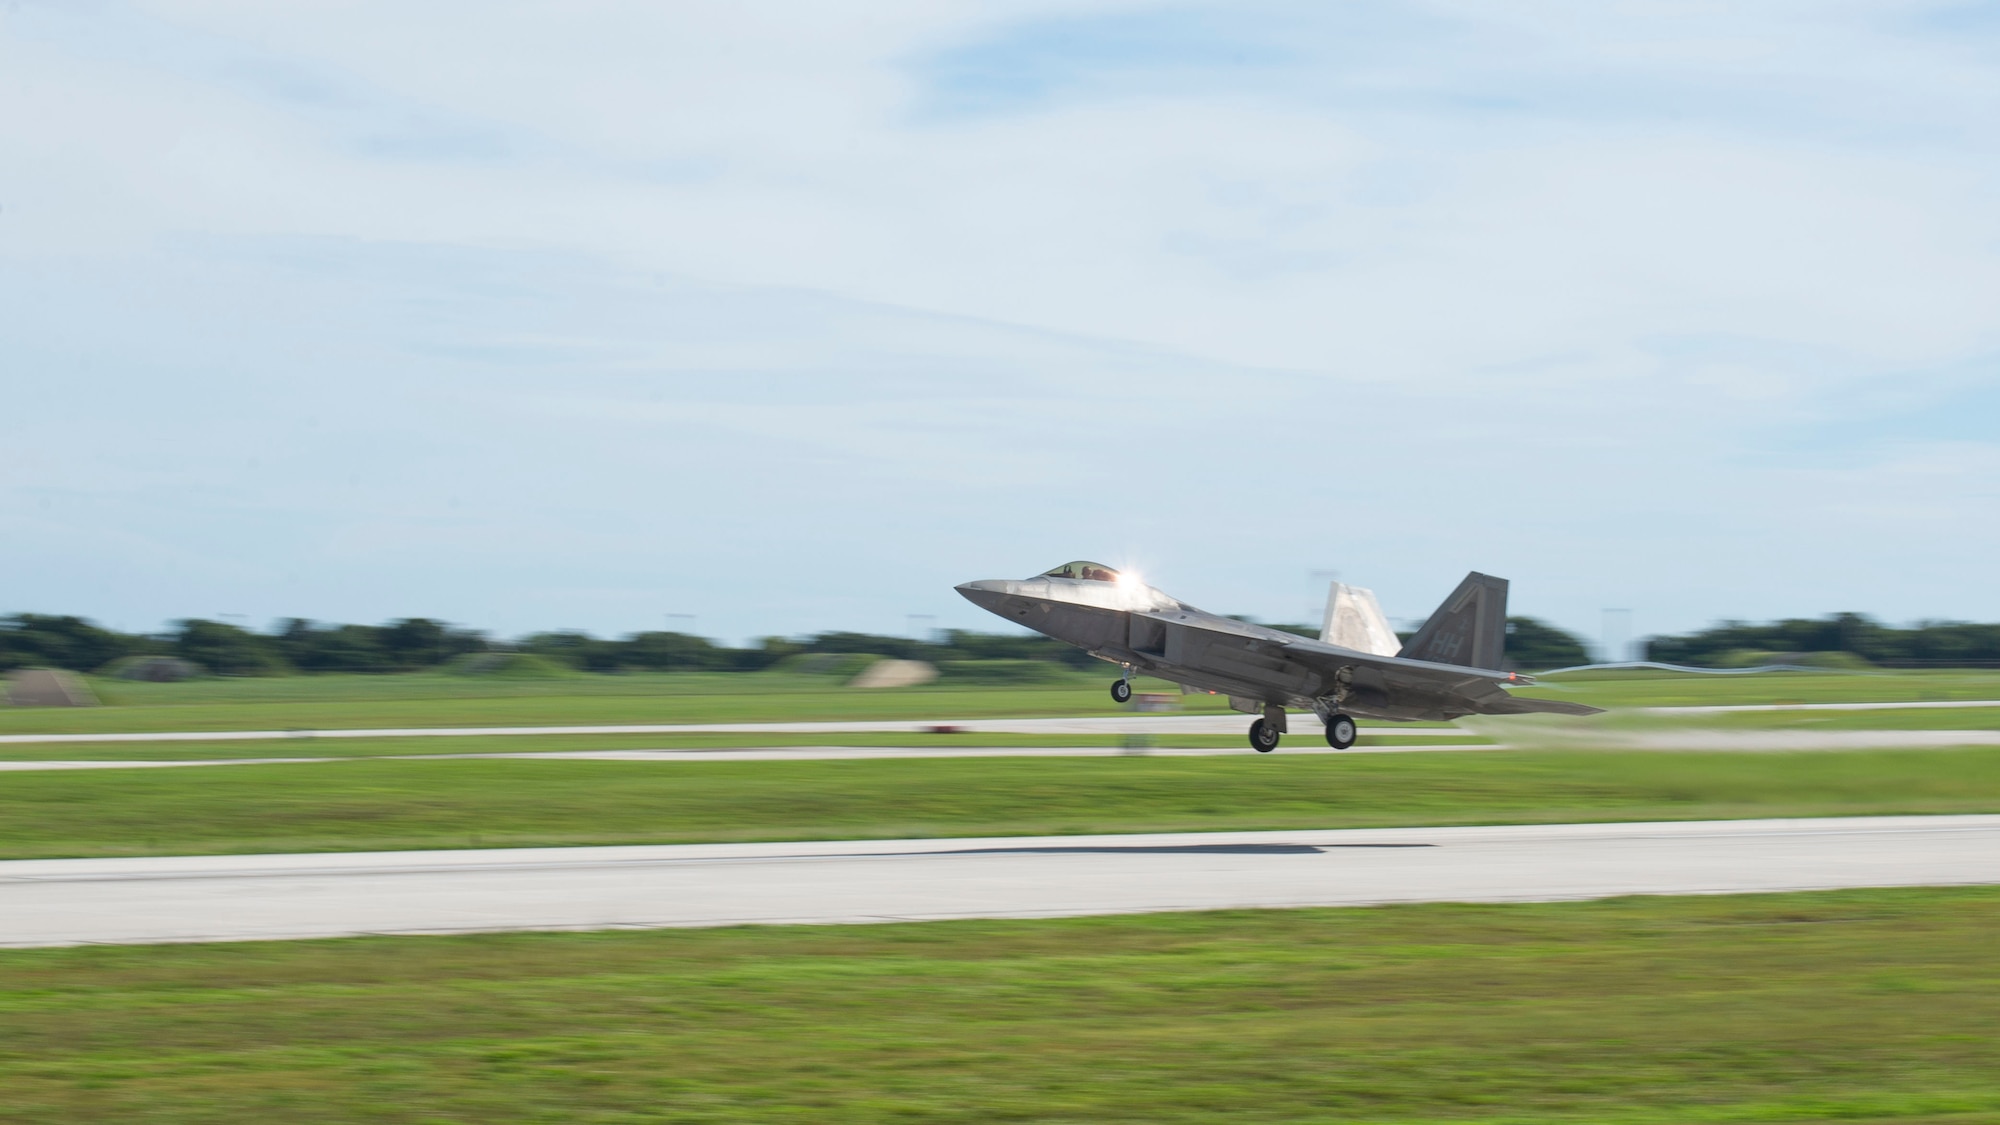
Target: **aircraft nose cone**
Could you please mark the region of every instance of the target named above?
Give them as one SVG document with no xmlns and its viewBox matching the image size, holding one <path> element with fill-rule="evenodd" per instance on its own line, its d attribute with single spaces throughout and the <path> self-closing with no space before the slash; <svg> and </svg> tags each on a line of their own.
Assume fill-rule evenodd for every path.
<svg viewBox="0 0 2000 1125">
<path fill-rule="evenodd" d="M 954 588 L 965 598 L 984 609 L 997 612 L 1002 601 L 1007 597 L 1009 583 L 1004 580 L 979 580 L 959 584 Z"/>
</svg>

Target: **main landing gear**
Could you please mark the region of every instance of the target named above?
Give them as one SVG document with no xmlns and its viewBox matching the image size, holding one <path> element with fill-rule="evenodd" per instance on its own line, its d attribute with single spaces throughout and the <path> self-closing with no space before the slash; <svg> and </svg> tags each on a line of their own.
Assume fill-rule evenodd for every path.
<svg viewBox="0 0 2000 1125">
<path fill-rule="evenodd" d="M 1350 748 L 1356 740 L 1357 732 L 1354 720 L 1348 715 L 1336 713 L 1328 717 L 1325 729 L 1326 742 L 1335 750 L 1344 750 Z"/>
<path fill-rule="evenodd" d="M 1335 750 L 1346 750 L 1355 743 L 1358 732 L 1353 718 L 1340 710 L 1351 689 L 1354 669 L 1350 666 L 1339 669 L 1332 679 L 1332 692 L 1314 700 L 1313 709 L 1324 724 L 1324 733 L 1328 745 Z"/>
<path fill-rule="evenodd" d="M 1356 740 L 1358 732 L 1354 720 L 1345 714 L 1335 714 L 1328 717 L 1325 733 L 1327 744 L 1338 751 L 1350 748 Z M 1249 733 L 1251 747 L 1261 753 L 1269 753 L 1277 748 L 1281 739 L 1281 733 L 1275 726 L 1261 718 L 1252 723 Z"/>
<path fill-rule="evenodd" d="M 1129 680 L 1121 679 L 1112 684 L 1110 690 L 1111 698 L 1116 702 L 1122 704 L 1130 700 L 1132 693 L 1132 688 Z"/>
<path fill-rule="evenodd" d="M 1269 753 L 1276 749 L 1281 739 L 1281 732 L 1274 726 L 1261 718 L 1252 723 L 1249 732 L 1250 745 L 1259 753 Z"/>
</svg>

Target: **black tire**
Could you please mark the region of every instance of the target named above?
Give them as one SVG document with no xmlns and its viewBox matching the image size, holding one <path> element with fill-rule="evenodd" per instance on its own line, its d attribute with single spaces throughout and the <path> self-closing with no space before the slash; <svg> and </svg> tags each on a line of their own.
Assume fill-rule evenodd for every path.
<svg viewBox="0 0 2000 1125">
<path fill-rule="evenodd" d="M 1249 733 L 1250 744 L 1258 753 L 1270 753 L 1278 747 L 1281 735 L 1261 718 L 1252 723 Z"/>
<path fill-rule="evenodd" d="M 1358 732 L 1353 719 L 1345 714 L 1335 714 L 1329 718 L 1325 733 L 1328 744 L 1334 749 L 1343 750 L 1350 748 L 1356 740 Z"/>
<path fill-rule="evenodd" d="M 1129 701 L 1132 695 L 1130 683 L 1122 679 L 1111 684 L 1110 692 L 1112 699 L 1116 702 L 1122 704 Z"/>
</svg>

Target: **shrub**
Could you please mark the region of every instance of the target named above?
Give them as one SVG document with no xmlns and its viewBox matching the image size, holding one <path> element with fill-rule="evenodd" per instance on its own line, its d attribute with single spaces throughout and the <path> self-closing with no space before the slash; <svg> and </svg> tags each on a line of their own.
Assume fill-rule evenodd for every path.
<svg viewBox="0 0 2000 1125">
<path fill-rule="evenodd" d="M 941 681 L 955 684 L 1006 685 L 1051 683 L 1071 679 L 1063 667 L 1047 661 L 1030 659 L 994 659 L 983 660 L 944 661 L 938 665 Z"/>
<path fill-rule="evenodd" d="M 775 665 L 776 670 L 797 674 L 824 675 L 850 678 L 884 657 L 869 653 L 832 653 L 806 652 L 784 658 Z"/>
<path fill-rule="evenodd" d="M 514 652 L 479 652 L 463 654 L 446 664 L 446 671 L 455 675 L 517 679 L 529 679 L 574 677 L 580 674 L 567 664 L 534 653 Z"/>
</svg>

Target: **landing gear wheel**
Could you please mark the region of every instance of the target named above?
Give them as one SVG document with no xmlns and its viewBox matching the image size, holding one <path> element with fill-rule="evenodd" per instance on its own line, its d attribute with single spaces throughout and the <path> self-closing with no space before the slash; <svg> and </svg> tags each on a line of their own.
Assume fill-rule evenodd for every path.
<svg viewBox="0 0 2000 1125">
<path fill-rule="evenodd" d="M 1262 719 L 1257 719 L 1250 728 L 1249 735 L 1251 747 L 1261 753 L 1268 753 L 1276 749 L 1279 744 L 1281 736 L 1279 732 L 1270 726 Z"/>
<path fill-rule="evenodd" d="M 1129 701 L 1132 695 L 1132 689 L 1129 682 L 1122 679 L 1111 684 L 1110 693 L 1114 701 L 1121 704 Z"/>
<path fill-rule="evenodd" d="M 1326 740 L 1331 747 L 1338 750 L 1349 749 L 1354 743 L 1358 733 L 1353 718 L 1344 714 L 1335 714 L 1330 717 L 1327 723 L 1325 732 Z"/>
</svg>

